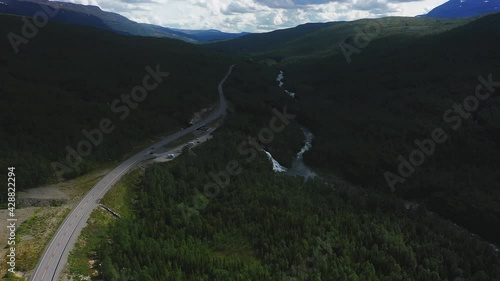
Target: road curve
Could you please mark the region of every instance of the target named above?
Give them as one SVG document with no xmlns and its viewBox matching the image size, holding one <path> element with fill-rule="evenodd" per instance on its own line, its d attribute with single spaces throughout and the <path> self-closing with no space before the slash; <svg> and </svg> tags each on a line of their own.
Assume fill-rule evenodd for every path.
<svg viewBox="0 0 500 281">
<path fill-rule="evenodd" d="M 32 281 L 57 281 L 67 260 L 69 253 L 74 246 L 79 235 L 85 224 L 89 218 L 92 211 L 97 205 L 97 203 L 123 175 L 142 160 L 148 157 L 150 152 L 182 137 L 204 126 L 220 117 L 226 113 L 227 105 L 222 88 L 224 83 L 233 70 L 234 65 L 231 65 L 227 74 L 219 83 L 218 88 L 220 101 L 218 110 L 213 113 L 203 120 L 185 129 L 167 137 L 160 141 L 136 154 L 122 163 L 108 174 L 91 189 L 65 219 L 49 244 L 46 248 L 39 262 L 30 279 Z"/>
</svg>

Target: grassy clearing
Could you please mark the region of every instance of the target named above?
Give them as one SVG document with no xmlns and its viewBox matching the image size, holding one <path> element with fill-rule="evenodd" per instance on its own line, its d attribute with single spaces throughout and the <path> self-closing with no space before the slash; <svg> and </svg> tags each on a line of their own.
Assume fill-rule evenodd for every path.
<svg viewBox="0 0 500 281">
<path fill-rule="evenodd" d="M 93 268 L 93 264 L 96 259 L 96 250 L 99 246 L 100 241 L 107 236 L 107 226 L 114 221 L 114 218 L 109 214 L 101 209 L 95 209 L 92 213 L 89 219 L 87 227 L 83 229 L 74 249 L 71 252 L 68 259 L 68 263 L 70 271 L 74 280 L 83 280 L 87 276 L 93 277 L 96 273 Z"/>
<path fill-rule="evenodd" d="M 132 206 L 134 198 L 130 197 L 133 193 L 133 187 L 137 184 L 141 177 L 144 171 L 137 169 L 130 172 L 126 175 L 116 184 L 112 188 L 104 197 L 101 201 L 101 204 L 105 205 L 113 210 L 117 212 L 123 217 L 133 217 Z"/>
<path fill-rule="evenodd" d="M 24 281 L 25 279 L 21 277 L 19 277 L 12 273 L 8 272 L 3 278 L 2 280 L 7 281 Z"/>
<path fill-rule="evenodd" d="M 111 167 L 111 165 L 107 165 L 94 172 L 85 175 L 75 179 L 63 184 L 63 190 L 64 188 L 72 199 L 79 198 L 83 197 L 96 183 L 100 181 Z"/>
<path fill-rule="evenodd" d="M 67 207 L 57 208 L 51 208 L 53 207 L 37 212 L 33 215 L 19 227 L 17 234 L 17 239 L 19 239 L 17 251 L 18 259 L 17 267 L 21 271 L 27 271 L 33 269 L 36 265 L 42 253 L 58 228 L 71 209 Z"/>
<path fill-rule="evenodd" d="M 21 224 L 17 230 L 16 237 L 16 271 L 22 272 L 26 272 L 34 268 L 46 246 L 50 241 L 56 231 L 70 210 L 70 207 L 48 207 L 37 209 L 33 215 L 28 218 L 25 222 Z M 6 264 L 0 264 L 0 272 L 2 272 L 2 277 L 6 270 Z M 16 280 L 15 277 L 11 277 L 5 276 L 6 280 Z"/>
<path fill-rule="evenodd" d="M 17 230 L 16 253 L 16 270 L 20 272 L 27 272 L 35 268 L 45 248 L 67 215 L 72 209 L 72 203 L 63 205 L 55 204 L 49 207 L 38 207 L 30 217 L 20 224 Z M 109 165 L 103 165 L 100 169 L 75 179 L 48 186 L 48 187 L 63 191 L 71 201 L 78 200 L 88 192 L 107 172 L 111 166 Z M 5 275 L 7 271 L 7 266 L 3 261 L 0 265 L 0 276 L 5 280 L 25 280 L 25 278 Z"/>
<path fill-rule="evenodd" d="M 96 251 L 102 241 L 108 237 L 108 227 L 117 219 L 100 207 L 92 212 L 88 224 L 83 230 L 73 250 L 70 254 L 68 260 L 68 266 L 65 271 L 67 274 L 71 275 L 72 280 L 86 280 L 85 278 L 97 276 L 97 272 L 94 268 L 94 264 L 97 259 Z M 123 217 L 128 217 L 133 216 L 132 209 L 132 205 L 134 198 L 130 197 L 133 188 L 142 175 L 142 170 L 133 170 L 117 183 L 111 189 L 100 202 L 119 214 Z"/>
</svg>

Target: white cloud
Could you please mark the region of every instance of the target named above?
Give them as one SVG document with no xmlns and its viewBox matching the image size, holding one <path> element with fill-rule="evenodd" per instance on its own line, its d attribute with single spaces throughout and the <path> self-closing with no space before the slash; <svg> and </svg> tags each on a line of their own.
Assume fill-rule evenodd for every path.
<svg viewBox="0 0 500 281">
<path fill-rule="evenodd" d="M 261 32 L 294 26 L 308 22 L 320 22 L 344 20 L 353 20 L 361 18 L 370 18 L 386 16 L 414 16 L 426 13 L 431 9 L 447 1 L 445 0 L 425 0 L 419 1 L 395 0 L 246 0 L 112 0 L 61 0 L 75 3 L 97 5 L 106 11 L 117 12 L 135 21 L 177 28 L 194 29 L 217 29 L 228 32 L 246 31 L 251 32 Z"/>
<path fill-rule="evenodd" d="M 62 0 L 62 2 L 68 2 L 78 4 L 88 5 L 99 6 L 99 2 L 96 0 Z"/>
</svg>

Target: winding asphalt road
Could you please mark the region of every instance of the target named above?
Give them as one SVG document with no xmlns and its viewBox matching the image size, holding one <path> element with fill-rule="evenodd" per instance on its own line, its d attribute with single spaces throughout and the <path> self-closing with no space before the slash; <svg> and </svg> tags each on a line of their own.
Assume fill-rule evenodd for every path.
<svg viewBox="0 0 500 281">
<path fill-rule="evenodd" d="M 66 218 L 45 250 L 36 268 L 32 274 L 31 281 L 57 281 L 67 260 L 69 253 L 74 246 L 81 231 L 89 218 L 92 211 L 97 206 L 98 202 L 121 177 L 133 167 L 146 158 L 150 157 L 149 153 L 182 137 L 204 126 L 220 117 L 226 113 L 227 105 L 222 88 L 224 83 L 233 70 L 233 64 L 226 75 L 221 81 L 218 86 L 220 101 L 218 110 L 203 120 L 192 126 L 167 137 L 155 144 L 141 151 L 119 165 L 95 185 L 84 197 L 81 201 L 71 212 Z"/>
</svg>

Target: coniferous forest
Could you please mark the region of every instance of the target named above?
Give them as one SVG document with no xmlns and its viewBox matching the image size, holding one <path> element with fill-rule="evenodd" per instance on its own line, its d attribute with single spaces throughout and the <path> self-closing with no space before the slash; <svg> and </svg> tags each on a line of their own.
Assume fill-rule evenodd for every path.
<svg viewBox="0 0 500 281">
<path fill-rule="evenodd" d="M 0 88 L 0 163 L 3 167 L 18 166 L 18 186 L 20 190 L 58 181 L 58 176 L 51 163 L 58 162 L 70 168 L 61 175 L 66 179 L 70 179 L 96 169 L 104 163 L 123 160 L 124 156 L 153 138 L 185 127 L 194 112 L 211 105 L 217 98 L 217 93 L 213 90 L 220 79 L 219 74 L 225 71 L 229 62 L 217 55 L 203 51 L 200 47 L 177 40 L 123 36 L 101 30 L 53 22 L 41 31 L 42 35 L 21 46 L 19 54 L 13 52 L 8 40 L 0 40 L 0 74 L 2 78 Z M 83 157 L 80 165 L 70 166 L 67 159 L 69 149 L 78 150 L 78 143 L 89 138 L 81 132 L 98 129 L 103 118 L 110 119 L 115 128 L 111 134 L 104 134 L 101 142 L 93 146 L 90 154 Z M 144 77 L 149 74 L 147 66 L 169 74 L 150 91 L 144 101 L 128 103 L 123 98 L 124 94 L 130 97 L 132 89 L 142 83 Z M 20 17 L 0 14 L 0 33 L 5 34 L 17 30 L 21 22 Z M 6 194 L 2 191 L 0 195 L 0 204 L 5 202 Z M 4 179 L 5 175 L 1 173 L 0 178 Z"/>
<path fill-rule="evenodd" d="M 319 179 L 305 181 L 300 177 L 273 174 L 268 158 L 261 152 L 254 160 L 240 155 L 236 144 L 245 140 L 244 135 L 233 128 L 230 115 L 226 129 L 222 129 L 213 140 L 169 163 L 152 166 L 132 184 L 133 196 L 131 203 L 134 214 L 112 225 L 97 252 L 101 263 L 101 278 L 105 280 L 334 280 L 422 280 L 498 280 L 500 276 L 500 258 L 488 243 L 481 242 L 469 234 L 429 213 L 424 207 L 407 211 L 403 201 L 384 195 L 370 193 L 346 183 L 332 183 Z M 241 174 L 230 178 L 229 184 L 205 190 L 204 186 L 214 181 L 207 174 L 224 171 L 230 160 L 237 161 Z"/>
<path fill-rule="evenodd" d="M 262 41 L 245 52 L 246 41 L 261 35 L 253 35 L 244 39 L 199 46 L 168 39 L 125 36 L 85 27 L 52 23 L 17 56 L 8 51 L 10 46 L 0 43 L 0 165 L 19 167 L 19 190 L 78 177 L 107 164 L 114 165 L 156 138 L 185 128 L 193 113 L 216 104 L 218 83 L 231 64 L 237 65 L 223 88 L 228 101 L 228 113 L 212 139 L 196 148 L 186 149 L 174 161 L 149 166 L 143 171 L 128 175 L 128 212 L 100 232 L 98 247 L 88 249 L 99 276 L 95 280 L 118 281 L 209 280 L 348 281 L 496 281 L 500 280 L 500 253 L 487 241 L 498 243 L 500 238 L 500 175 L 498 163 L 500 157 L 499 88 L 453 130 L 443 114 L 457 103 L 461 103 L 477 89 L 479 75 L 499 81 L 500 13 L 472 20 L 444 22 L 418 19 L 393 21 L 399 28 L 371 41 L 369 46 L 347 63 L 337 47 L 329 44 L 345 35 L 347 42 L 353 42 L 355 24 L 331 24 L 289 30 L 270 41 Z M 242 151 L 241 145 L 268 125 L 275 109 L 281 112 L 285 109 L 296 117 L 270 143 L 256 142 L 287 168 L 303 144 L 302 125 L 315 134 L 311 150 L 304 154 L 304 161 L 321 176 L 309 179 L 273 172 L 271 164 L 262 150 Z M 427 138 L 435 128 L 447 128 L 448 139 L 391 193 L 384 175 L 386 171 L 397 172 L 399 155 L 407 158 L 416 147 L 415 141 Z M 117 127 L 76 167 L 59 177 L 50 164 L 67 160 L 66 146 L 74 147 L 86 136 L 82 131 L 96 128 L 102 118 L 110 118 Z M 130 111 L 125 123 L 112 109 L 112 103 L 140 83 L 145 74 L 145 67 L 158 65 L 171 74 L 166 81 L 150 92 L 148 98 Z M 19 18 L 2 15 L 0 19 L 0 31 L 5 33 L 17 26 Z M 436 29 L 435 33 L 405 32 L 409 23 L 421 29 Z M 284 69 L 286 88 L 277 87 L 276 75 Z M 285 88 L 297 94 L 293 99 L 284 93 Z M 6 195 L 0 192 L 0 205 L 5 205 Z M 228 43 L 230 49 L 217 49 Z"/>
</svg>

